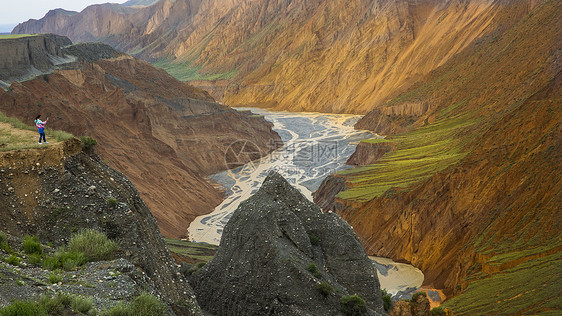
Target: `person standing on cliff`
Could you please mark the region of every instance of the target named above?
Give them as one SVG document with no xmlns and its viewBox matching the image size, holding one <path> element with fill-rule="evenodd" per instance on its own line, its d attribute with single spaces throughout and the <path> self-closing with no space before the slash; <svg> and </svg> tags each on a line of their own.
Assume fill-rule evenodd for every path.
<svg viewBox="0 0 562 316">
<path fill-rule="evenodd" d="M 39 142 L 38 144 L 42 145 L 42 139 L 45 144 L 47 144 L 46 137 L 45 139 L 44 125 L 47 123 L 48 119 L 48 117 L 45 121 L 41 121 L 40 119 L 41 115 L 38 115 L 35 120 L 35 123 L 38 129 L 39 137 Z"/>
</svg>

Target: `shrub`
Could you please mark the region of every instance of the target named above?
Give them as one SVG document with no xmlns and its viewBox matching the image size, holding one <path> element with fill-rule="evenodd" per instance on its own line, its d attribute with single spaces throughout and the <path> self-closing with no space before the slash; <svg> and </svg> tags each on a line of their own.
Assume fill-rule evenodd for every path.
<svg viewBox="0 0 562 316">
<path fill-rule="evenodd" d="M 72 304 L 71 302 L 72 309 L 74 312 L 78 312 L 86 314 L 87 313 L 91 310 L 93 305 L 93 301 L 91 299 L 78 296 L 74 296 L 72 299 Z"/>
<path fill-rule="evenodd" d="M 88 136 L 80 136 L 79 138 L 81 141 L 84 149 L 90 149 L 97 145 L 97 141 L 93 138 Z"/>
<path fill-rule="evenodd" d="M 440 307 L 436 307 L 431 310 L 431 315 L 434 316 L 442 316 L 447 315 L 447 314 L 443 307 L 439 306 Z"/>
<path fill-rule="evenodd" d="M 118 248 L 117 243 L 107 238 L 107 237 L 104 233 L 91 229 L 86 229 L 72 235 L 68 245 L 71 252 L 80 252 L 84 253 L 87 259 L 91 261 L 110 259 L 113 254 Z"/>
<path fill-rule="evenodd" d="M 103 313 L 103 315 L 108 316 L 132 316 L 129 306 L 122 303 L 119 303 Z"/>
<path fill-rule="evenodd" d="M 42 248 L 39 242 L 39 240 L 37 236 L 33 236 L 25 235 L 24 240 L 22 244 L 22 248 L 25 253 L 28 254 L 35 254 L 42 255 L 43 253 Z"/>
<path fill-rule="evenodd" d="M 384 310 L 388 312 L 391 308 L 392 306 L 392 302 L 391 295 L 385 290 L 387 289 L 382 289 L 384 290 L 381 290 L 382 297 Z"/>
<path fill-rule="evenodd" d="M 44 310 L 50 315 L 61 314 L 61 311 L 70 306 L 72 302 L 72 298 L 69 294 L 59 293 L 55 296 L 41 295 L 37 304 L 40 308 Z"/>
<path fill-rule="evenodd" d="M 366 302 L 362 298 L 355 294 L 351 295 L 343 296 L 340 300 L 341 311 L 346 315 L 351 316 L 362 316 L 367 314 Z"/>
<path fill-rule="evenodd" d="M 17 266 L 20 264 L 21 260 L 21 259 L 14 254 L 13 254 L 5 260 L 9 264 Z"/>
<path fill-rule="evenodd" d="M 48 74 L 43 74 L 43 80 L 47 82 L 49 82 L 49 78 Z"/>
<path fill-rule="evenodd" d="M 53 271 L 49 274 L 48 279 L 51 284 L 55 284 L 58 283 L 62 281 L 62 275 L 55 271 Z"/>
<path fill-rule="evenodd" d="M 85 254 L 81 252 L 75 251 L 70 251 L 66 249 L 61 247 L 51 256 L 43 259 L 42 264 L 43 268 L 50 270 L 61 269 L 61 268 L 67 271 L 73 270 L 77 267 L 82 265 L 88 261 Z"/>
<path fill-rule="evenodd" d="M 40 264 L 42 260 L 42 256 L 38 254 L 32 254 L 28 256 L 27 259 L 29 263 L 34 265 L 38 265 Z"/>
<path fill-rule="evenodd" d="M 320 244 L 320 239 L 315 234 L 311 233 L 310 235 L 309 233 L 309 237 L 311 244 L 315 246 Z"/>
<path fill-rule="evenodd" d="M 307 268 L 308 271 L 313 274 L 316 278 L 320 278 L 321 276 L 321 274 L 317 267 L 314 263 L 310 263 Z"/>
<path fill-rule="evenodd" d="M 42 309 L 32 302 L 30 301 L 26 301 L 14 300 L 11 304 L 4 307 L 0 309 L 0 315 L 5 316 L 9 316 L 30 315 L 28 316 L 37 315 L 47 315 L 46 310 Z"/>
<path fill-rule="evenodd" d="M 114 198 L 109 198 L 107 201 L 107 205 L 110 207 L 115 207 L 117 204 L 118 203 L 116 199 Z"/>
<path fill-rule="evenodd" d="M 427 294 L 424 292 L 417 292 L 413 294 L 411 300 L 412 302 L 416 302 L 418 297 L 421 296 L 427 297 Z"/>
<path fill-rule="evenodd" d="M 332 294 L 334 291 L 334 289 L 332 285 L 327 282 L 322 282 L 318 284 L 317 283 L 317 288 L 320 293 L 324 296 L 328 296 Z"/>
<path fill-rule="evenodd" d="M 145 293 L 142 293 L 131 302 L 130 306 L 130 310 L 132 315 L 140 316 L 163 315 L 168 315 L 167 307 L 158 298 L 153 295 Z"/>
</svg>

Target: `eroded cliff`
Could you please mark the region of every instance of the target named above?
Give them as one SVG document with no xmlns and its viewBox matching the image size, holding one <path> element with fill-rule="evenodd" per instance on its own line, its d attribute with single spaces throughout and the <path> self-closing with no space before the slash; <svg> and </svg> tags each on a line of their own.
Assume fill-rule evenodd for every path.
<svg viewBox="0 0 562 316">
<path fill-rule="evenodd" d="M 318 192 L 319 202 L 335 209 L 352 225 L 370 254 L 386 256 L 412 263 L 424 272 L 425 284 L 445 289 L 446 293 L 458 296 L 444 304 L 458 314 L 502 313 L 511 314 L 560 309 L 560 301 L 552 295 L 558 285 L 547 275 L 560 272 L 561 185 L 559 169 L 562 155 L 562 115 L 560 51 L 561 28 L 560 1 L 545 1 L 529 12 L 526 1 L 515 1 L 489 23 L 492 31 L 421 81 L 417 87 L 381 106 L 386 109 L 414 102 L 431 101 L 431 106 L 401 133 L 385 138 L 396 146 L 375 162 L 365 161 L 363 166 L 338 173 L 337 177 L 346 184 L 330 198 L 330 185 Z M 360 125 L 379 133 L 380 110 L 365 116 Z M 399 120 L 410 113 L 392 115 L 395 120 Z"/>
<path fill-rule="evenodd" d="M 65 246 L 72 234 L 83 229 L 93 229 L 103 232 L 120 245 L 116 256 L 125 260 L 97 264 L 99 272 L 111 267 L 133 278 L 129 288 L 112 290 L 119 292 L 112 296 L 105 293 L 97 293 L 98 298 L 104 298 L 106 306 L 115 305 L 116 301 L 136 292 L 149 291 L 159 296 L 174 308 L 175 312 L 182 315 L 202 315 L 188 283 L 182 276 L 159 231 L 156 221 L 130 181 L 120 173 L 109 167 L 90 149 L 84 149 L 80 140 L 75 138 L 39 149 L 0 152 L 0 214 L 1 218 L 0 231 L 22 238 L 25 234 L 37 236 L 43 244 L 51 243 L 53 247 Z M 52 291 L 45 286 L 24 276 L 27 270 L 18 277 L 23 280 L 21 285 L 2 293 L 2 304 L 6 298 L 17 296 L 20 291 L 29 287 L 33 294 L 24 299 L 38 299 L 39 294 Z M 72 291 L 76 293 L 92 295 L 90 290 L 83 291 L 69 283 L 68 287 L 60 286 L 55 289 L 63 292 Z M 99 287 L 107 286 L 112 281 L 110 277 L 95 281 Z M 108 199 L 115 199 L 115 203 L 108 203 Z M 38 278 L 39 272 L 35 271 L 34 275 Z M 72 283 L 70 279 L 64 282 Z"/>
<path fill-rule="evenodd" d="M 121 53 L 103 44 L 79 44 L 65 49 L 68 54 L 78 57 L 80 62 L 56 71 L 52 74 L 23 82 L 14 82 L 7 91 L 0 90 L 0 111 L 30 123 L 39 112 L 44 118 L 50 117 L 48 127 L 68 131 L 76 135 L 88 135 L 98 139 L 100 156 L 109 164 L 122 172 L 131 179 L 154 214 L 164 235 L 178 238 L 184 236 L 190 222 L 197 216 L 210 212 L 222 200 L 222 194 L 204 178 L 208 175 L 226 169 L 225 152 L 229 145 L 238 140 L 248 140 L 255 144 L 264 154 L 272 150 L 270 144 L 279 143 L 279 136 L 271 129 L 272 125 L 262 118 L 239 112 L 217 103 L 205 92 L 175 79 L 162 70 L 154 67 L 148 63 Z"/>
<path fill-rule="evenodd" d="M 71 16 L 49 15 L 41 20 L 22 23 L 14 29 L 13 33 L 50 32 L 65 35 L 76 41 L 100 40 L 141 58 L 155 62 L 182 80 L 208 80 L 196 82 L 214 92 L 214 97 L 231 105 L 256 105 L 296 111 L 309 111 L 365 113 L 408 88 L 422 77 L 445 63 L 482 34 L 496 15 L 507 7 L 509 3 L 489 1 L 433 1 L 387 0 L 379 1 L 357 0 L 343 2 L 309 1 L 273 1 L 163 0 L 151 6 L 129 13 L 118 13 L 103 5 L 89 7 L 82 12 Z M 428 105 L 413 103 L 408 111 L 418 112 Z M 536 5 L 535 0 L 520 4 L 529 10 Z"/>
</svg>

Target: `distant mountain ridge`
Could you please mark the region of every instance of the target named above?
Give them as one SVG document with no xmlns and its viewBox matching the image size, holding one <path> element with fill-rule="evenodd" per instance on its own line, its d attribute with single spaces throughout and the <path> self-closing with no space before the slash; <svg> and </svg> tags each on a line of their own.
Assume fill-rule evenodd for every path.
<svg viewBox="0 0 562 316">
<path fill-rule="evenodd" d="M 296 111 L 346 112 L 365 113 L 408 88 L 422 77 L 444 63 L 477 38 L 502 26 L 490 25 L 492 18 L 506 7 L 506 3 L 488 0 L 468 1 L 439 1 L 383 0 L 379 1 L 353 0 L 339 3 L 314 0 L 279 1 L 253 0 L 224 1 L 214 0 L 161 0 L 151 6 L 118 13 L 106 5 L 91 6 L 75 16 L 47 16 L 38 21 L 28 21 L 17 26 L 13 33 L 38 33 L 51 32 L 67 36 L 76 41 L 101 41 L 138 57 L 154 62 L 182 80 L 227 80 L 219 83 L 198 82 L 210 87 L 214 97 L 232 105 L 256 105 Z M 528 0 L 520 3 L 529 11 L 541 1 Z"/>
</svg>

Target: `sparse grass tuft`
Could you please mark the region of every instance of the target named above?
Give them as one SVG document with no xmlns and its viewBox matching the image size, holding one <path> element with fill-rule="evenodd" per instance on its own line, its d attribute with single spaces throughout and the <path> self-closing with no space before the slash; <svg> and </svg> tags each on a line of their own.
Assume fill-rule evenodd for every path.
<svg viewBox="0 0 562 316">
<path fill-rule="evenodd" d="M 314 246 L 316 246 L 320 244 L 320 239 L 315 234 L 311 233 L 309 235 L 310 243 Z"/>
<path fill-rule="evenodd" d="M 24 240 L 22 244 L 22 250 L 27 254 L 33 254 L 42 255 L 43 251 L 38 238 L 37 236 L 33 236 L 25 235 Z"/>
<path fill-rule="evenodd" d="M 68 245 L 71 252 L 79 252 L 84 253 L 86 257 L 89 261 L 104 260 L 110 259 L 118 248 L 118 244 L 108 238 L 104 233 L 91 229 L 86 229 L 72 235 Z"/>
<path fill-rule="evenodd" d="M 443 307 L 439 306 L 440 307 L 436 307 L 432 309 L 431 310 L 431 315 L 434 316 L 443 316 L 447 315 Z"/>
<path fill-rule="evenodd" d="M 21 258 L 14 254 L 10 255 L 6 260 L 6 263 L 16 266 L 19 266 L 21 261 Z"/>
<path fill-rule="evenodd" d="M 43 259 L 42 264 L 43 268 L 50 270 L 63 269 L 67 271 L 73 270 L 77 267 L 82 265 L 88 261 L 86 255 L 79 251 L 69 251 L 68 249 L 61 247 L 51 256 Z"/>
<path fill-rule="evenodd" d="M 147 293 L 143 293 L 134 299 L 130 304 L 130 308 L 132 315 L 144 316 L 159 315 L 169 315 L 165 304 L 162 303 L 158 298 L 153 295 Z"/>
<path fill-rule="evenodd" d="M 61 282 L 63 277 L 62 276 L 58 271 L 51 271 L 51 272 L 48 277 L 48 279 L 51 284 L 55 284 Z"/>
<path fill-rule="evenodd" d="M 307 268 L 308 271 L 313 274 L 316 278 L 320 278 L 321 276 L 321 274 L 318 268 L 317 267 L 314 263 L 310 263 Z"/>
<path fill-rule="evenodd" d="M 340 306 L 341 310 L 345 315 L 350 316 L 362 316 L 367 314 L 366 302 L 362 298 L 355 294 L 353 295 L 349 295 L 341 297 L 340 302 Z"/>
<path fill-rule="evenodd" d="M 324 296 L 328 296 L 332 294 L 334 291 L 334 289 L 332 285 L 327 282 L 322 282 L 318 284 L 317 283 L 317 288 L 320 293 Z"/>
<path fill-rule="evenodd" d="M 0 232 L 0 249 L 1 249 L 7 253 L 10 254 L 12 253 L 11 247 L 9 246 L 6 234 L 2 232 Z"/>
<path fill-rule="evenodd" d="M 392 301 L 391 296 L 387 291 L 386 289 L 382 289 L 381 291 L 383 303 L 384 310 L 388 312 L 391 310 L 392 306 Z"/>
<path fill-rule="evenodd" d="M 79 139 L 81 140 L 82 144 L 85 149 L 90 149 L 97 145 L 97 141 L 93 138 L 89 136 L 80 136 Z"/>
<path fill-rule="evenodd" d="M 116 199 L 114 198 L 109 198 L 107 201 L 107 205 L 112 208 L 116 206 L 118 203 Z"/>
</svg>

